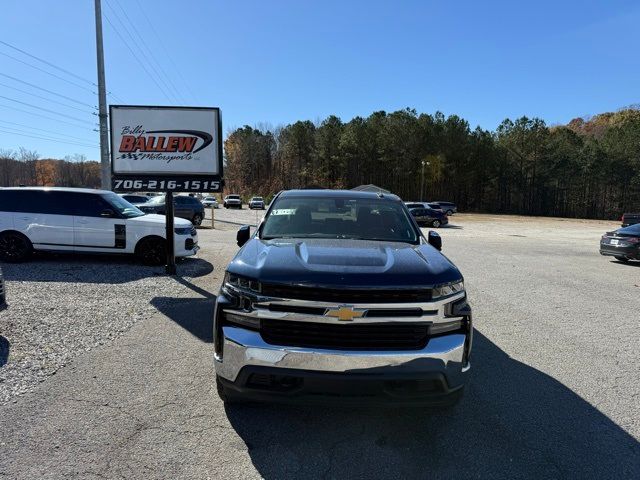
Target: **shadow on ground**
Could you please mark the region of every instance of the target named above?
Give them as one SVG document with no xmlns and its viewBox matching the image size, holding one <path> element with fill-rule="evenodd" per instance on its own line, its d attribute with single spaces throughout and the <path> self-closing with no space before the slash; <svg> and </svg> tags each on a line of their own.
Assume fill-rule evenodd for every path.
<svg viewBox="0 0 640 480">
<path fill-rule="evenodd" d="M 0 367 L 4 366 L 7 363 L 10 349 L 10 344 L 8 340 L 0 334 Z"/>
<path fill-rule="evenodd" d="M 460 405 L 451 410 L 441 411 L 353 408 L 347 409 L 261 405 L 233 405 L 225 407 L 230 423 L 246 444 L 253 463 L 260 475 L 267 479 L 296 478 L 557 478 L 640 478 L 640 444 L 606 416 L 568 388 L 548 375 L 511 358 L 481 334 L 476 332 L 472 380 Z"/>
<path fill-rule="evenodd" d="M 175 276 L 174 280 L 201 295 L 204 298 L 188 298 L 156 297 L 152 299 L 150 303 L 161 313 L 188 331 L 203 342 L 212 343 L 213 339 L 213 314 L 216 300 L 216 296 L 210 292 L 197 286 L 185 279 L 179 276 Z"/>
<path fill-rule="evenodd" d="M 640 261 L 631 261 L 625 262 L 616 260 L 612 260 L 611 263 L 620 264 L 627 266 L 634 267 L 640 267 Z"/>
<path fill-rule="evenodd" d="M 96 283 L 119 284 L 135 281 L 145 278 L 165 275 L 164 266 L 151 267 L 140 264 L 134 256 L 63 254 L 36 254 L 31 261 L 19 264 L 3 263 L 2 267 L 6 281 L 56 282 Z M 213 265 L 204 259 L 188 257 L 177 261 L 177 271 L 179 275 L 191 277 L 200 277 L 213 272 Z"/>
</svg>

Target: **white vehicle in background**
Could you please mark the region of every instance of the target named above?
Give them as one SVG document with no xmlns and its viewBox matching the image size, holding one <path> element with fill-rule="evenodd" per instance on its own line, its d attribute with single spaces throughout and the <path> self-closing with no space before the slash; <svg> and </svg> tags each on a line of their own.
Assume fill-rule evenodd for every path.
<svg viewBox="0 0 640 480">
<path fill-rule="evenodd" d="M 165 215 L 146 214 L 112 191 L 71 188 L 17 187 L 13 188 L 0 188 L 0 260 L 8 262 L 19 262 L 27 260 L 33 251 L 56 251 L 67 252 L 136 254 L 145 265 L 162 265 L 166 262 Z M 176 258 L 194 255 L 199 249 L 196 229 L 190 221 L 175 217 L 174 242 Z"/>
<path fill-rule="evenodd" d="M 216 198 L 214 197 L 206 197 L 200 202 L 206 207 L 211 207 L 217 209 L 219 208 L 219 203 L 218 203 Z"/>
<path fill-rule="evenodd" d="M 235 208 L 242 209 L 242 201 L 240 195 L 236 194 L 228 194 L 224 199 L 224 207 L 228 209 L 229 208 Z"/>
<path fill-rule="evenodd" d="M 252 209 L 259 209 L 264 210 L 265 208 L 265 203 L 263 197 L 252 197 L 249 203 L 249 208 Z"/>
</svg>

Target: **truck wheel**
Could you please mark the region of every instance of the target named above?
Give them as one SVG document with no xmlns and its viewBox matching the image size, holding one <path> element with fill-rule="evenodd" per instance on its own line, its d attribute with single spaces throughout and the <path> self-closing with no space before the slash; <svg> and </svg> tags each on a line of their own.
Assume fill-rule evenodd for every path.
<svg viewBox="0 0 640 480">
<path fill-rule="evenodd" d="M 194 226 L 200 226 L 203 220 L 202 215 L 196 213 L 192 219 L 192 222 Z"/>
<path fill-rule="evenodd" d="M 447 403 L 443 405 L 443 409 L 447 410 L 452 409 L 454 409 L 460 402 L 464 395 L 464 388 L 462 388 L 454 393 L 449 399 Z"/>
<path fill-rule="evenodd" d="M 0 235 L 0 260 L 10 263 L 18 263 L 27 260 L 33 251 L 32 245 L 29 239 L 25 236 L 18 232 L 5 232 Z"/>
<path fill-rule="evenodd" d="M 223 384 L 218 375 L 216 375 L 216 388 L 218 395 L 223 402 L 223 403 L 227 405 L 232 404 L 237 402 L 229 396 Z"/>
<path fill-rule="evenodd" d="M 629 259 L 625 257 L 621 256 L 615 256 L 615 259 L 621 262 L 625 263 L 629 261 Z"/>
<path fill-rule="evenodd" d="M 437 228 L 441 226 L 441 222 L 440 221 L 436 219 L 437 220 L 433 220 L 431 224 L 433 226 L 431 227 Z"/>
<path fill-rule="evenodd" d="M 136 248 L 136 253 L 144 265 L 155 266 L 164 265 L 167 259 L 166 244 L 164 239 L 157 237 L 149 237 L 151 238 L 146 238 L 140 241 Z"/>
</svg>

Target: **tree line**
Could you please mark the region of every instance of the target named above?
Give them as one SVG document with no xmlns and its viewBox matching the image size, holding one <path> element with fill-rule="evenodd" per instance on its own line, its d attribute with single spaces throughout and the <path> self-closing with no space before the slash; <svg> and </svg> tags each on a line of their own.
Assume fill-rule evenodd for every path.
<svg viewBox="0 0 640 480">
<path fill-rule="evenodd" d="M 18 151 L 8 150 L 0 150 L 0 186 L 17 186 L 21 185 L 32 186 L 59 186 L 93 188 L 100 188 L 100 164 L 96 161 L 88 161 L 84 155 L 71 155 L 62 160 L 52 159 L 40 159 L 39 153 L 21 147 Z"/>
<path fill-rule="evenodd" d="M 225 142 L 226 170 L 226 191 L 235 193 L 269 196 L 282 189 L 318 187 L 327 188 L 351 188 L 363 184 L 374 184 L 391 191 L 405 200 L 448 200 L 456 202 L 462 211 L 591 218 L 618 218 L 623 211 L 640 210 L 640 109 L 631 107 L 620 111 L 572 120 L 568 125 L 549 126 L 540 118 L 505 119 L 494 131 L 471 127 L 466 120 L 456 115 L 417 113 L 413 108 L 393 112 L 375 111 L 368 118 L 356 117 L 346 123 L 336 116 L 331 116 L 318 123 L 303 121 L 273 128 L 244 126 L 231 132 Z"/>
</svg>

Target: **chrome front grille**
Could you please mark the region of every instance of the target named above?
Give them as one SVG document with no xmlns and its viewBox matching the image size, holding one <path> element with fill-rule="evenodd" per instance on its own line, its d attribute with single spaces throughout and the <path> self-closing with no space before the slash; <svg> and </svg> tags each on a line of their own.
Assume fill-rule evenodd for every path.
<svg viewBox="0 0 640 480">
<path fill-rule="evenodd" d="M 420 350 L 426 346 L 428 338 L 429 324 L 414 322 L 410 323 L 396 322 L 380 324 L 363 323 L 359 324 L 340 324 L 282 321 L 284 320 L 262 319 L 260 333 L 265 342 L 275 345 L 282 345 L 298 347 L 350 350 Z"/>
</svg>

